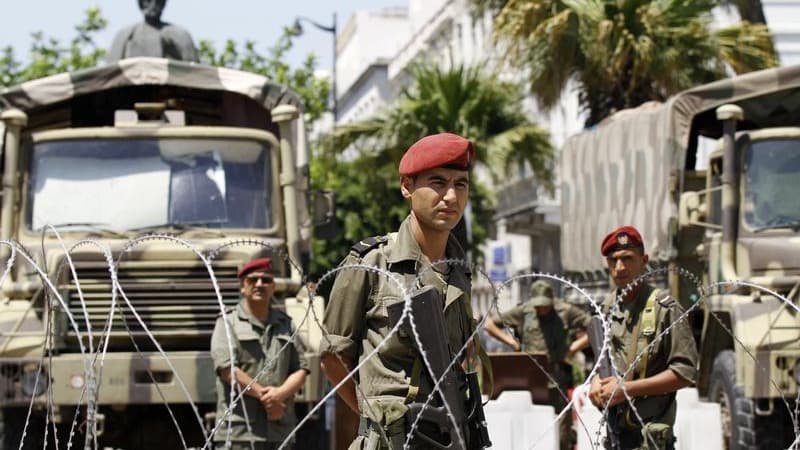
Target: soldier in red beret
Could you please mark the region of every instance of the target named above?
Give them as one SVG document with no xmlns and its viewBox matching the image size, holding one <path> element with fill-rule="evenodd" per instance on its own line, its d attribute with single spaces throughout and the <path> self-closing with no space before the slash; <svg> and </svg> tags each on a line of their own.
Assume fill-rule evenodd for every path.
<svg viewBox="0 0 800 450">
<path fill-rule="evenodd" d="M 621 373 L 631 368 L 624 380 L 613 376 L 602 378 L 596 376 L 592 381 L 589 396 L 593 404 L 601 410 L 608 404 L 618 412 L 609 416 L 622 449 L 674 449 L 673 427 L 676 413 L 675 391 L 694 384 L 696 380 L 697 352 L 691 329 L 686 319 L 678 320 L 682 312 L 667 290 L 658 289 L 638 278 L 645 273 L 649 257 L 645 252 L 641 234 L 633 226 L 623 226 L 609 233 L 601 242 L 601 253 L 605 257 L 608 269 L 617 289 L 610 294 L 603 306 L 611 331 L 610 355 Z M 672 327 L 669 333 L 655 342 L 657 337 L 668 327 Z M 632 405 L 626 401 L 625 392 L 632 398 Z M 617 298 L 624 292 L 621 303 L 617 304 Z M 635 408 L 641 421 L 636 417 L 631 406 Z M 607 448 L 611 445 L 607 439 Z"/>
<path fill-rule="evenodd" d="M 466 255 L 451 232 L 462 217 L 469 197 L 470 183 L 469 171 L 474 159 L 474 145 L 467 139 L 451 133 L 442 133 L 422 138 L 407 150 L 399 164 L 400 192 L 410 205 L 410 213 L 397 232 L 363 240 L 354 246 L 342 265 L 360 264 L 387 270 L 398 276 L 391 278 L 363 270 L 343 270 L 338 273 L 332 288 L 324 319 L 326 335 L 321 344 L 323 370 L 334 385 L 341 382 L 362 356 L 377 351 L 359 370 L 357 388 L 351 377 L 337 393 L 361 418 L 360 434 L 350 449 L 402 449 L 411 425 L 405 415 L 410 403 L 425 402 L 432 393 L 432 383 L 410 338 L 391 332 L 399 317 L 390 316 L 389 311 L 403 304 L 403 292 L 394 280 L 405 280 L 411 290 L 433 285 L 445 300 L 444 316 L 449 348 L 456 353 L 468 341 L 475 327 L 470 304 L 470 275 L 465 265 L 442 262 L 447 259 L 463 260 Z M 422 419 L 416 431 L 445 446 L 450 445 L 449 436 L 434 425 Z M 434 447 L 422 445 L 415 433 L 410 439 L 411 449 Z M 387 344 L 378 348 L 377 344 L 388 337 Z M 463 372 L 462 364 L 455 364 L 456 371 Z M 455 421 L 462 424 L 466 418 L 460 417 Z M 460 362 L 469 367 L 462 354 Z"/>
<path fill-rule="evenodd" d="M 230 441 L 233 449 L 250 449 L 252 440 L 256 449 L 267 450 L 277 448 L 286 438 L 297 423 L 293 405 L 294 394 L 303 386 L 309 367 L 304 354 L 304 346 L 293 338 L 294 330 L 291 320 L 283 311 L 272 307 L 274 284 L 270 258 L 257 258 L 243 265 L 237 274 L 240 284 L 242 299 L 239 304 L 218 318 L 211 338 L 211 355 L 218 375 L 217 386 L 217 421 L 222 420 L 230 404 L 230 383 L 232 366 L 238 390 L 250 385 L 242 399 L 229 414 L 233 422 L 231 433 L 227 433 L 227 417 L 214 436 L 215 445 L 219 448 L 224 448 L 225 442 Z M 232 360 L 225 324 L 226 320 L 232 340 L 233 354 Z"/>
</svg>

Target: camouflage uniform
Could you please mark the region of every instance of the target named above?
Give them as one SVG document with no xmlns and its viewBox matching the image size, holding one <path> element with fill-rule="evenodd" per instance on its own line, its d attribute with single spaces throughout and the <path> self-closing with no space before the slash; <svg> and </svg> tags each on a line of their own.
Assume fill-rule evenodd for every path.
<svg viewBox="0 0 800 450">
<path fill-rule="evenodd" d="M 666 291 L 659 291 L 655 298 L 655 331 L 649 336 L 643 333 L 642 314 L 648 299 L 655 289 L 645 283 L 640 287 L 633 300 L 620 304 L 619 311 L 609 314 L 619 292 L 611 293 L 604 304 L 604 309 L 611 328 L 610 350 L 615 363 L 621 374 L 631 365 L 635 355 L 640 352 L 680 316 L 680 308 Z M 643 421 L 643 428 L 626 401 L 619 405 L 617 420 L 622 448 L 632 448 L 653 449 L 653 442 L 643 443 L 644 427 L 655 442 L 657 448 L 674 448 L 673 426 L 675 421 L 676 408 L 675 393 L 635 398 L 633 404 Z M 688 322 L 684 319 L 674 324 L 670 331 L 655 344 L 648 354 L 644 377 L 653 376 L 667 369 L 673 370 L 677 375 L 693 384 L 695 383 L 698 357 L 694 339 Z M 626 379 L 633 380 L 642 378 L 643 359 L 630 370 Z M 633 336 L 638 328 L 638 337 Z"/>
<path fill-rule="evenodd" d="M 563 301 L 554 301 L 552 311 L 543 317 L 537 316 L 534 302 L 528 301 L 505 312 L 495 319 L 495 324 L 499 326 L 506 325 L 513 329 L 517 337 L 521 339 L 521 350 L 526 353 L 547 354 L 552 366 L 551 373 L 557 385 L 551 381 L 549 385 L 551 402 L 557 413 L 565 408 L 568 403 L 564 396 L 572 384 L 572 375 L 571 366 L 562 362 L 570 345 L 575 338 L 576 330 L 586 330 L 591 322 L 591 316 L 579 308 Z M 560 438 L 561 448 L 572 448 L 576 442 L 576 435 L 572 427 L 572 419 L 570 411 L 560 423 Z"/>
<path fill-rule="evenodd" d="M 280 386 L 289 375 L 301 369 L 309 370 L 308 363 L 304 355 L 304 347 L 296 340 L 291 339 L 294 330 L 291 320 L 283 311 L 271 307 L 266 324 L 245 310 L 242 302 L 217 319 L 211 341 L 211 354 L 216 371 L 233 365 L 254 378 L 267 364 L 274 363 L 271 369 L 266 370 L 255 380 L 263 386 Z M 276 421 L 270 421 L 262 404 L 258 399 L 245 395 L 236 405 L 230 416 L 232 420 L 231 440 L 235 449 L 250 449 L 250 441 L 254 440 L 256 449 L 276 449 L 296 425 L 297 421 L 294 410 L 293 396 L 286 400 L 286 411 L 283 417 Z M 223 418 L 230 403 L 230 385 L 217 378 L 217 421 Z M 222 448 L 227 436 L 227 417 L 214 436 L 214 442 Z M 234 353 L 232 362 L 223 320 L 228 321 Z M 246 429 L 249 420 L 251 432 Z M 243 401 L 246 413 L 242 408 Z"/>
<path fill-rule="evenodd" d="M 360 436 L 351 444 L 350 449 L 366 448 L 368 442 L 374 443 L 381 449 L 401 449 L 407 432 L 404 416 L 410 401 L 424 402 L 430 390 L 424 374 L 420 378 L 419 394 L 415 395 L 412 385 L 413 366 L 419 356 L 412 343 L 413 337 L 396 332 L 359 370 L 357 395 L 362 417 Z M 355 363 L 369 355 L 390 332 L 392 326 L 387 307 L 404 301 L 399 286 L 385 275 L 362 269 L 344 269 L 337 274 L 325 313 L 324 322 L 326 333 L 321 342 L 321 351 L 340 355 Z M 356 246 L 341 265 L 362 264 L 390 271 L 409 289 L 432 285 L 438 287 L 444 300 L 444 317 L 450 351 L 453 355 L 460 350 L 473 332 L 475 325 L 470 306 L 470 273 L 466 267 L 456 264 L 450 265 L 449 274 L 443 275 L 432 269 L 413 235 L 408 217 L 400 226 L 399 231 L 362 246 Z M 464 258 L 464 252 L 451 234 L 446 247 L 446 258 Z M 383 427 L 391 443 L 377 437 L 377 426 Z M 423 448 L 416 444 L 412 444 L 412 448 Z M 455 370 L 462 370 L 460 365 L 456 365 Z"/>
</svg>

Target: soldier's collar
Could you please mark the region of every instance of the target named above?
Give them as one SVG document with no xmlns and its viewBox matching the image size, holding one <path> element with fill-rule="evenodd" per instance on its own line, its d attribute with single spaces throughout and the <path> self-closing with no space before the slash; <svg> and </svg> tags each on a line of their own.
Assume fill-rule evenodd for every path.
<svg viewBox="0 0 800 450">
<path fill-rule="evenodd" d="M 269 314 L 266 323 L 256 317 L 244 308 L 244 298 L 238 304 L 236 308 L 237 314 L 241 320 L 245 320 L 256 326 L 263 328 L 268 325 L 274 325 L 278 323 L 282 317 L 281 316 L 282 311 L 278 310 L 271 305 Z"/>
<path fill-rule="evenodd" d="M 624 302 L 620 303 L 620 309 L 628 309 L 632 311 L 638 310 L 643 308 L 650 294 L 654 288 L 650 285 L 646 283 L 641 283 L 634 293 L 634 299 L 627 303 Z M 614 291 L 614 301 L 617 301 L 621 290 L 616 288 Z"/>
<path fill-rule="evenodd" d="M 403 261 L 416 261 L 421 259 L 422 253 L 419 245 L 413 235 L 410 222 L 411 220 L 410 215 L 401 223 L 397 233 L 394 236 L 394 242 L 387 249 L 387 262 L 391 264 Z"/>
<path fill-rule="evenodd" d="M 413 234 L 411 227 L 411 218 L 410 215 L 402 222 L 398 231 L 394 237 L 393 245 L 389 246 L 386 254 L 388 263 L 392 264 L 404 261 L 418 261 L 423 260 L 423 255 L 420 247 Z M 450 234 L 446 246 L 445 253 L 445 257 L 451 259 L 464 259 L 465 254 L 461 246 L 452 234 Z M 465 271 L 469 272 L 468 267 Z"/>
</svg>

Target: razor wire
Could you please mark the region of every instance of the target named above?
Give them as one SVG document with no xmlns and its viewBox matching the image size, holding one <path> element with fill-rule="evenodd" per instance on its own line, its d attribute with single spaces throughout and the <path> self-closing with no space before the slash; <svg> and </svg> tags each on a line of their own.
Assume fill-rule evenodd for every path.
<svg viewBox="0 0 800 450">
<path fill-rule="evenodd" d="M 322 330 L 322 339 L 331 344 L 319 311 L 313 307 L 317 288 L 344 271 L 364 271 L 385 277 L 402 293 L 403 308 L 400 318 L 372 351 L 353 362 L 345 377 L 328 391 L 296 424 L 279 448 L 291 448 L 294 439 L 314 414 L 348 382 L 352 380 L 359 395 L 361 408 L 373 408 L 357 380 L 360 369 L 383 348 L 407 319 L 410 326 L 412 338 L 419 347 L 423 347 L 417 327 L 424 323 L 412 313 L 411 304 L 415 284 L 425 272 L 419 272 L 411 283 L 405 282 L 392 271 L 367 264 L 349 264 L 330 269 L 317 280 L 311 280 L 283 248 L 259 239 L 232 239 L 205 251 L 188 240 L 165 234 L 150 234 L 127 241 L 115 260 L 110 247 L 93 240 L 82 240 L 68 247 L 56 229 L 49 227 L 55 235 L 63 256 L 51 279 L 46 267 L 42 268 L 32 253 L 14 241 L 0 241 L 0 245 L 10 246 L 10 255 L 0 279 L 2 285 L 17 264 L 27 264 L 42 281 L 42 303 L 45 316 L 43 352 L 38 362 L 19 449 L 23 447 L 35 405 L 41 402 L 41 394 L 37 395 L 40 376 L 45 377 L 46 395 L 45 425 L 43 431 L 45 449 L 49 446 L 48 429 L 52 422 L 53 440 L 57 443 L 59 438 L 55 420 L 57 406 L 53 397 L 53 338 L 53 307 L 65 314 L 69 331 L 74 334 L 84 366 L 84 383 L 66 436 L 67 448 L 72 447 L 81 408 L 85 406 L 86 426 L 85 448 L 98 448 L 98 437 L 94 418 L 99 408 L 97 401 L 102 395 L 103 369 L 117 312 L 138 358 L 145 360 L 151 353 L 139 348 L 125 313 L 129 312 L 170 370 L 203 435 L 203 443 L 190 443 L 185 439 L 182 424 L 175 416 L 150 367 L 145 364 L 145 369 L 170 417 L 184 449 L 200 446 L 204 449 L 219 445 L 230 447 L 234 412 L 239 405 L 246 416 L 243 397 L 262 376 L 275 370 L 278 358 L 292 345 L 300 341 L 299 331 L 306 325 Z M 198 264 L 206 269 L 221 316 L 225 315 L 230 305 L 226 305 L 212 264 L 227 251 L 246 246 L 281 260 L 303 276 L 299 288 L 305 290 L 309 301 L 301 318 L 294 326 L 291 336 L 280 348 L 277 356 L 264 362 L 248 386 L 237 385 L 233 363 L 230 368 L 229 402 L 223 414 L 207 429 L 200 414 L 200 409 L 166 350 L 159 344 L 158 331 L 152 331 L 118 279 L 118 270 L 127 258 L 138 260 L 134 249 L 156 241 L 180 247 L 194 255 Z M 602 301 L 576 283 L 562 276 L 531 271 L 496 282 L 479 267 L 457 258 L 432 262 L 425 270 L 432 270 L 435 264 L 463 267 L 478 275 L 490 286 L 491 300 L 488 308 L 461 347 L 454 352 L 444 374 L 435 378 L 429 355 L 423 350 L 420 354 L 426 375 L 431 378 L 432 390 L 423 403 L 423 411 L 438 398 L 457 434 L 456 448 L 465 447 L 465 436 L 444 395 L 441 384 L 449 372 L 455 371 L 476 340 L 490 314 L 502 315 L 498 302 L 501 293 L 524 281 L 540 278 L 576 291 L 582 307 L 600 316 L 604 336 L 601 353 L 590 367 L 584 367 L 588 374 L 581 385 L 589 388 L 603 358 L 608 358 L 626 405 L 641 426 L 645 422 L 625 386 L 626 377 L 661 340 L 669 335 L 676 325 L 704 306 L 715 293 L 729 293 L 741 288 L 760 291 L 798 314 L 800 309 L 792 300 L 792 293 L 784 295 L 772 289 L 742 280 L 730 280 L 703 285 L 697 276 L 681 268 L 671 267 L 649 271 L 618 291 L 609 311 L 603 311 Z M 689 280 L 700 296 L 685 310 L 676 300 L 677 312 L 674 321 L 664 325 L 644 349 L 639 350 L 628 367 L 619 367 L 606 349 L 612 344 L 608 313 L 618 311 L 626 295 L 648 280 L 669 273 Z M 70 255 L 78 249 L 90 248 L 102 255 L 99 259 L 107 265 L 110 281 L 110 304 L 102 331 L 92 329 L 78 271 Z M 778 393 L 791 421 L 795 438 L 789 448 L 800 448 L 798 409 L 800 403 L 800 389 L 795 399 L 787 398 L 785 391 L 773 377 L 770 371 L 714 312 L 710 311 L 709 317 L 717 322 L 734 342 L 734 347 L 751 360 Z M 566 404 L 529 448 L 537 448 L 547 434 L 575 410 L 574 401 L 560 387 L 552 373 L 529 354 L 529 359 L 557 389 Z M 65 269 L 69 271 L 81 310 L 71 309 L 56 287 Z M 591 444 L 593 448 L 600 448 L 607 415 L 602 414 Z M 409 425 L 403 448 L 413 448 L 412 440 L 421 420 L 421 414 Z M 229 356 L 235 362 L 234 342 L 229 323 L 223 320 Z M 214 435 L 222 426 L 226 426 L 226 443 L 214 442 Z M 580 414 L 576 414 L 580 432 L 590 433 Z M 8 346 L 18 329 L 5 334 L 4 348 Z M 380 428 L 380 438 L 387 447 L 391 445 L 385 430 Z M 616 389 L 602 409 L 606 413 L 616 393 Z M 80 313 L 84 315 L 85 331 L 79 328 Z M 245 418 L 248 434 L 253 435 L 249 418 Z M 339 363 L 346 367 L 345 361 L 336 353 Z M 214 405 L 204 405 L 205 409 L 214 410 Z M 117 305 L 117 297 L 122 298 L 122 305 Z"/>
</svg>

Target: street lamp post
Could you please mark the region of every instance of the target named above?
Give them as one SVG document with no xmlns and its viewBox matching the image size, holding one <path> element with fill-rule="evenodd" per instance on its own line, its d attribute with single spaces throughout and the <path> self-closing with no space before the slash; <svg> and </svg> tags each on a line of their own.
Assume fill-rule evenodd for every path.
<svg viewBox="0 0 800 450">
<path fill-rule="evenodd" d="M 318 23 L 310 18 L 299 16 L 295 19 L 294 25 L 293 27 L 298 36 L 303 33 L 301 22 L 306 22 L 323 31 L 332 33 L 333 37 L 333 49 L 332 58 L 333 62 L 332 67 L 332 80 L 331 84 L 332 94 L 332 105 L 333 123 L 335 128 L 337 117 L 338 110 L 337 105 L 338 101 L 336 77 L 337 71 L 336 67 L 337 59 L 337 17 L 334 11 L 332 25 L 330 26 L 326 26 Z"/>
</svg>

